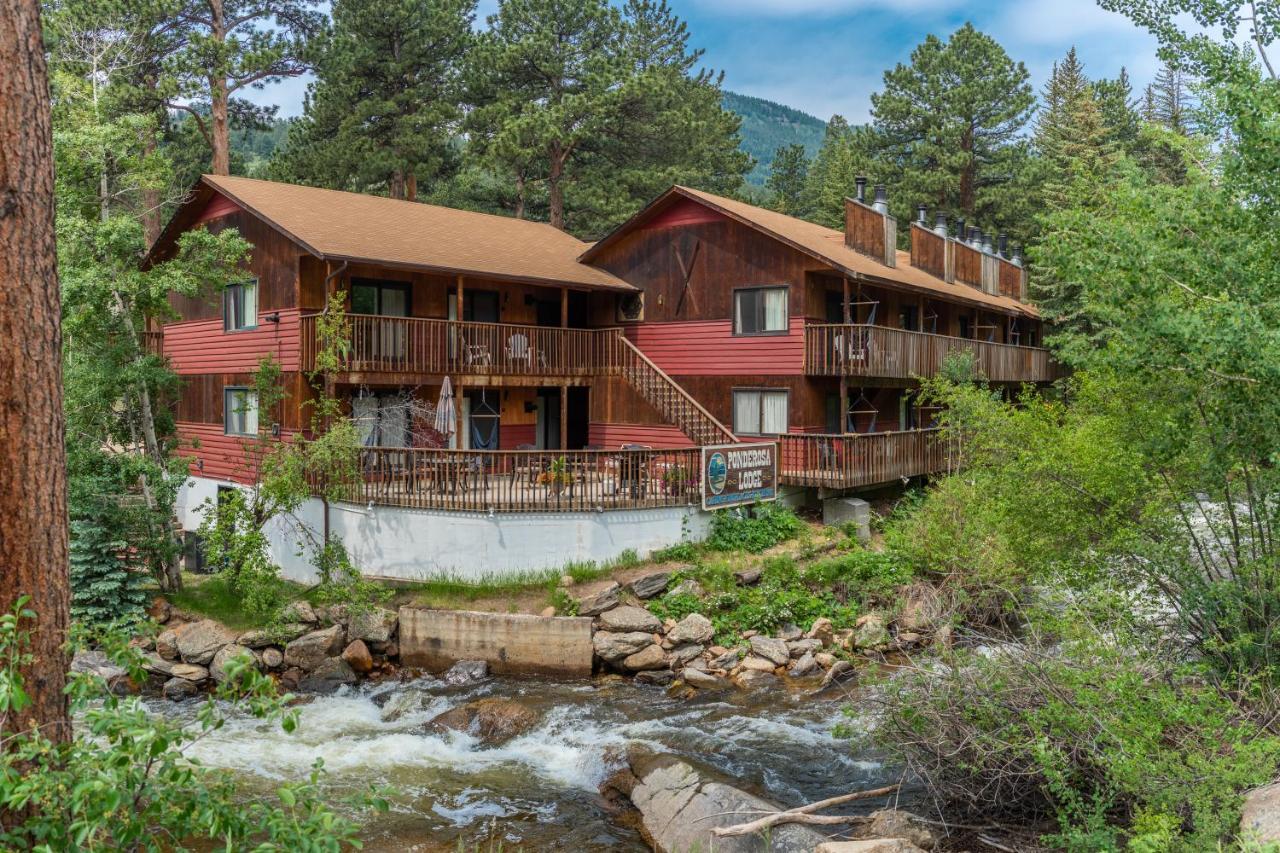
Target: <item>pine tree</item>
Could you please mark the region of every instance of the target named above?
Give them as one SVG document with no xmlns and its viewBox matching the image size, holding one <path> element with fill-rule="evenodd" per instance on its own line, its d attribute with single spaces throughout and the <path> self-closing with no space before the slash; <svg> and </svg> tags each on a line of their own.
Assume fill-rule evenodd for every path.
<svg viewBox="0 0 1280 853">
<path fill-rule="evenodd" d="M 842 116 L 836 115 L 829 121 L 822 145 L 808 168 L 803 206 L 809 216 L 818 223 L 837 228 L 844 226 L 844 199 L 854 195 L 856 187 L 855 181 L 858 176 L 868 177 L 872 183 L 883 180 L 883 166 L 875 161 L 875 152 L 878 146 L 874 131 L 866 126 L 851 127 Z"/>
<path fill-rule="evenodd" d="M 1195 131 L 1191 115 L 1195 105 L 1191 92 L 1191 77 L 1176 64 L 1165 62 L 1157 73 L 1155 79 L 1146 89 L 1144 118 L 1178 134 L 1189 135 Z"/>
<path fill-rule="evenodd" d="M 1034 126 L 1034 135 L 1037 149 L 1043 154 L 1045 149 L 1071 133 L 1070 122 L 1077 103 L 1088 94 L 1089 82 L 1073 46 L 1062 61 L 1053 63 L 1051 74 L 1042 91 L 1041 102 Z"/>
<path fill-rule="evenodd" d="M 1140 146 L 1139 136 L 1142 118 L 1138 110 L 1138 105 L 1133 96 L 1132 86 L 1126 69 L 1122 67 L 1116 79 L 1100 79 L 1093 82 L 1094 95 L 1101 112 L 1108 142 L 1114 145 L 1117 151 L 1136 156 Z"/>
<path fill-rule="evenodd" d="M 884 89 L 872 96 L 872 111 L 878 145 L 877 160 L 882 164 L 886 181 L 895 188 L 889 203 L 897 216 L 908 220 L 915 205 L 922 203 L 962 216 L 987 228 L 1022 235 L 1030 225 L 1029 150 L 1022 137 L 1035 101 L 1024 65 L 1013 61 L 996 41 L 966 23 L 945 42 L 931 35 L 912 52 L 910 65 L 900 64 L 884 74 Z"/>
<path fill-rule="evenodd" d="M 141 617 L 147 598 L 144 582 L 148 576 L 129 561 L 129 543 L 116 524 L 120 514 L 100 510 L 83 513 L 74 512 L 70 521 L 70 557 L 71 613 L 74 618 L 93 624 L 106 624 L 117 621 L 133 621 Z"/>
<path fill-rule="evenodd" d="M 794 216 L 804 216 L 803 199 L 808 169 L 808 159 L 803 145 L 797 143 L 787 146 L 779 147 L 774 154 L 766 184 L 767 189 L 772 192 L 771 207 L 780 212 Z"/>
<path fill-rule="evenodd" d="M 303 115 L 291 128 L 286 149 L 273 161 L 271 175 L 284 180 L 350 190 L 382 192 L 396 198 L 416 199 L 419 182 L 429 183 L 448 170 L 456 157 L 452 141 L 462 115 L 461 69 L 472 39 L 475 0 L 337 0 L 332 7 L 333 26 L 315 60 L 316 81 L 310 85 Z"/>
<path fill-rule="evenodd" d="M 1072 201 L 1080 202 L 1082 193 L 1097 192 L 1115 161 L 1115 144 L 1110 140 L 1102 109 L 1073 47 L 1061 63 L 1056 63 L 1042 93 L 1042 104 L 1035 128 L 1034 142 L 1042 171 L 1041 190 L 1046 209 L 1059 209 Z"/>
</svg>

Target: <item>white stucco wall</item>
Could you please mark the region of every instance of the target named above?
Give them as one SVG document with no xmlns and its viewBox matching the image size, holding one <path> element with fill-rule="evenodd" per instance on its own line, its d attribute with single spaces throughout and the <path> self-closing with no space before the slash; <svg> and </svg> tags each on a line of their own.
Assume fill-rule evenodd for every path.
<svg viewBox="0 0 1280 853">
<path fill-rule="evenodd" d="M 414 510 L 380 506 L 333 504 L 330 509 L 330 535 L 342 538 L 355 564 L 368 576 L 411 580 L 449 574 L 465 581 L 526 571 L 559 568 L 571 562 L 611 560 L 630 548 L 641 556 L 684 540 L 699 541 L 707 535 L 710 515 L 696 508 L 671 508 L 573 513 L 472 513 Z M 323 531 L 323 503 L 315 499 L 308 500 L 291 522 L 275 521 L 268 531 L 274 558 L 289 578 L 303 582 L 315 580 L 313 570 L 298 543 L 307 538 L 298 525 L 308 528 L 317 540 Z M 192 530 L 199 526 L 202 502 L 216 498 L 217 481 L 192 477 L 179 496 L 178 515 L 185 529 Z"/>
</svg>

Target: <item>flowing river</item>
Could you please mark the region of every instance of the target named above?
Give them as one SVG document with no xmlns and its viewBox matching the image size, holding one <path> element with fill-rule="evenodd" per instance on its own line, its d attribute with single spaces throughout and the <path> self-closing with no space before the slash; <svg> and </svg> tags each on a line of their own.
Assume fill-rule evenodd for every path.
<svg viewBox="0 0 1280 853">
<path fill-rule="evenodd" d="M 858 728 L 860 721 L 843 717 L 847 699 L 811 697 L 772 689 L 751 694 L 729 693 L 686 700 L 670 698 L 660 689 L 613 680 L 593 683 L 494 678 L 467 687 L 450 687 L 430 677 L 411 682 L 367 686 L 312 701 L 301 708 L 301 723 L 294 735 L 252 718 L 237 717 L 194 747 L 190 754 L 209 765 L 235 771 L 249 787 L 267 790 L 280 781 L 304 778 L 317 759 L 324 760 L 326 793 L 333 802 L 373 784 L 391 787 L 391 813 L 374 815 L 362 829 L 367 851 L 507 850 L 648 851 L 638 832 L 609 812 L 597 792 L 599 784 L 622 763 L 623 750 L 632 741 L 691 758 L 722 773 L 739 786 L 789 806 L 897 780 L 898 775 L 869 756 L 854 755 L 848 742 L 832 736 L 832 727 L 843 721 Z M 485 696 L 515 699 L 539 713 L 539 722 L 526 733 L 496 748 L 483 748 L 467 733 L 424 734 L 425 723 L 454 705 Z M 176 705 L 157 701 L 152 710 L 171 715 L 192 715 L 196 704 Z"/>
</svg>

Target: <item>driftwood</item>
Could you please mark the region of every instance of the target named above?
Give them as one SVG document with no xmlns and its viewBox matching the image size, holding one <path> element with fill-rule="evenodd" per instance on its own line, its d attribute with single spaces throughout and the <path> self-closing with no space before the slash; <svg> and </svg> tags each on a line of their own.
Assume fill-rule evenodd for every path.
<svg viewBox="0 0 1280 853">
<path fill-rule="evenodd" d="M 882 796 L 896 792 L 901 786 L 894 784 L 888 786 L 841 795 L 806 805 L 783 811 L 771 813 L 758 819 L 744 823 L 726 827 L 719 827 L 712 829 L 712 834 L 717 837 L 724 837 L 749 835 L 779 824 L 788 823 L 798 823 L 816 825 L 834 825 L 861 822 L 859 817 L 837 815 L 833 816 L 812 814 L 821 810 L 850 802 Z"/>
</svg>

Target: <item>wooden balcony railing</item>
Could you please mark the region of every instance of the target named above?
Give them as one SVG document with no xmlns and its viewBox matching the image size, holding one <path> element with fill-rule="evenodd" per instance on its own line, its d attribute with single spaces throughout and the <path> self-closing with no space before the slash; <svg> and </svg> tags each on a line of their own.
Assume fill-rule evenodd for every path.
<svg viewBox="0 0 1280 853">
<path fill-rule="evenodd" d="M 936 375 L 948 354 L 967 350 L 975 353 L 977 373 L 992 382 L 1047 382 L 1056 378 L 1057 372 L 1047 349 L 974 340 L 880 326 L 853 324 L 810 324 L 805 327 L 805 373 L 812 375 L 881 377 L 902 379 Z"/>
<path fill-rule="evenodd" d="M 543 376 L 585 375 L 595 372 L 600 356 L 599 330 L 350 314 L 346 317 L 351 331 L 345 370 L 367 373 L 454 373 Z M 301 317 L 301 348 L 304 369 L 313 369 L 319 345 L 316 328 L 317 314 Z"/>
<path fill-rule="evenodd" d="M 159 355 L 163 355 L 163 347 L 164 335 L 163 330 L 144 330 L 141 334 L 141 341 L 144 351 L 149 354 Z"/>
<path fill-rule="evenodd" d="M 862 434 L 789 434 L 780 436 L 780 478 L 785 484 L 834 488 L 845 488 L 885 484 L 904 478 L 936 473 L 947 470 L 949 459 L 947 442 L 942 440 L 938 429 Z"/>
<path fill-rule="evenodd" d="M 574 512 L 692 505 L 700 502 L 700 452 L 698 448 L 551 451 L 481 451 L 422 448 L 367 448 L 361 452 L 362 481 L 335 488 L 337 499 L 349 502 L 411 508 L 482 512 Z"/>
</svg>

